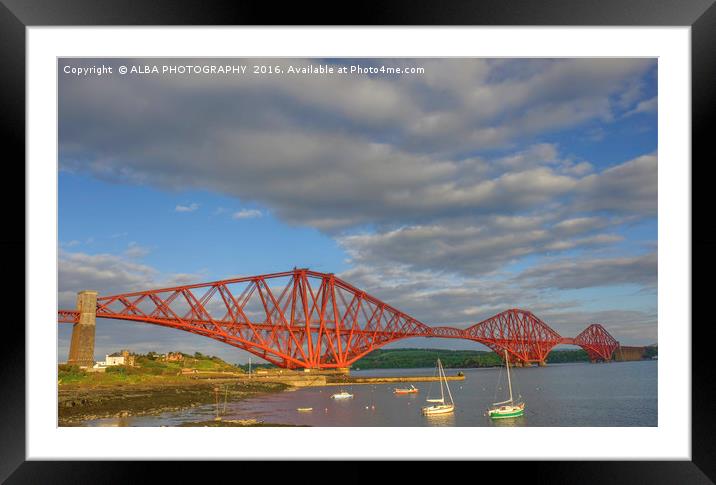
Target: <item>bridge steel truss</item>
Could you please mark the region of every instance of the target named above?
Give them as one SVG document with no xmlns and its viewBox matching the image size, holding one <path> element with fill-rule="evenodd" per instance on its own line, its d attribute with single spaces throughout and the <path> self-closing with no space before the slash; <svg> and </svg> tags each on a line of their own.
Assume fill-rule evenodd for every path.
<svg viewBox="0 0 716 485">
<path fill-rule="evenodd" d="M 609 360 L 619 343 L 600 325 L 594 323 L 573 339 L 563 338 L 531 312 L 517 309 L 507 310 L 465 329 L 428 326 L 329 273 L 321 273 L 302 268 L 293 271 L 100 297 L 97 301 L 96 317 L 153 324 L 177 329 L 208 337 L 248 351 L 283 368 L 345 368 L 372 351 L 394 341 L 414 337 L 462 338 L 482 343 L 501 355 L 507 349 L 511 361 L 518 363 L 544 362 L 551 349 L 561 343 L 580 345 L 587 351 L 591 360 Z M 58 310 L 58 322 L 77 324 L 80 312 L 72 310 Z"/>
</svg>

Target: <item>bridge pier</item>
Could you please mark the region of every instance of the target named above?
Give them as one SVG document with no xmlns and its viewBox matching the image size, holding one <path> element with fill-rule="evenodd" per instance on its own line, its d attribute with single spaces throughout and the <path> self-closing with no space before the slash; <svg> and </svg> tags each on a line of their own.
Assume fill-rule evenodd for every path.
<svg viewBox="0 0 716 485">
<path fill-rule="evenodd" d="M 67 364 L 74 365 L 81 367 L 92 367 L 94 364 L 94 352 L 96 320 L 97 291 L 86 290 L 78 293 L 77 298 L 77 309 L 79 313 L 79 320 L 73 327 Z"/>
<path fill-rule="evenodd" d="M 319 367 L 314 368 L 305 368 L 301 370 L 305 373 L 310 373 L 326 375 L 350 375 L 350 367 L 342 367 L 327 369 L 323 369 Z M 296 369 L 299 371 L 302 369 Z"/>
<path fill-rule="evenodd" d="M 646 351 L 646 347 L 620 346 L 613 352 L 612 359 L 616 361 L 638 361 L 643 359 Z"/>
<path fill-rule="evenodd" d="M 547 365 L 545 360 L 541 360 L 538 362 L 538 366 L 541 367 L 546 367 Z"/>
</svg>

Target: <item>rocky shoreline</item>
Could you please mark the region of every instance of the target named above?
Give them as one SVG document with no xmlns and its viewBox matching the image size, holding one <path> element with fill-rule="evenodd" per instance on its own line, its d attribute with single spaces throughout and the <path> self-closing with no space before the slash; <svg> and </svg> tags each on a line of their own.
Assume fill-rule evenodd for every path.
<svg viewBox="0 0 716 485">
<path fill-rule="evenodd" d="M 260 420 L 252 419 L 245 419 L 241 420 L 212 420 L 208 421 L 186 422 L 179 425 L 181 427 L 288 427 L 303 426 L 301 425 L 286 424 L 274 423 L 268 423 Z"/>
<path fill-rule="evenodd" d="M 60 385 L 58 392 L 58 426 L 81 426 L 84 421 L 115 417 L 119 418 L 144 415 L 153 415 L 190 408 L 215 402 L 216 396 L 215 388 L 219 388 L 222 402 L 225 394 L 228 401 L 238 401 L 262 394 L 283 391 L 288 387 L 284 384 L 273 382 L 258 382 L 241 379 L 223 379 L 217 380 L 203 379 L 199 381 L 189 381 L 182 383 L 157 383 L 91 387 L 76 385 Z"/>
</svg>

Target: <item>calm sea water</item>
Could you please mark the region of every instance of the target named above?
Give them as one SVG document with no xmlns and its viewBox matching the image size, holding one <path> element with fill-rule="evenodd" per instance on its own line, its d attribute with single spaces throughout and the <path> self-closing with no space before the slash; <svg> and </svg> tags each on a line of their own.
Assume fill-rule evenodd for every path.
<svg viewBox="0 0 716 485">
<path fill-rule="evenodd" d="M 338 401 L 330 399 L 330 395 L 339 391 L 338 387 L 309 388 L 257 397 L 244 401 L 227 404 L 224 419 L 240 419 L 255 418 L 266 422 L 318 426 L 571 426 L 623 426 L 630 427 L 657 426 L 657 361 L 617 362 L 605 364 L 554 364 L 544 368 L 512 369 L 513 390 L 521 395 L 526 403 L 525 416 L 518 418 L 493 421 L 484 415 L 491 402 L 507 399 L 506 377 L 503 369 L 461 369 L 467 378 L 463 381 L 450 381 L 449 385 L 456 405 L 455 414 L 428 418 L 419 412 L 429 392 L 433 398 L 440 393 L 438 382 L 414 382 L 420 394 L 397 396 L 393 394 L 393 387 L 406 387 L 411 383 L 371 385 L 349 385 L 344 389 L 355 395 L 353 399 Z M 178 412 L 170 412 L 156 416 L 102 419 L 84 423 L 89 426 L 173 426 L 184 422 L 212 420 L 217 410 L 213 404 Z M 388 376 L 433 375 L 434 369 L 385 369 L 353 372 L 353 376 Z M 298 412 L 297 407 L 313 407 L 313 412 Z M 458 369 L 447 369 L 447 375 L 454 375 Z"/>
</svg>

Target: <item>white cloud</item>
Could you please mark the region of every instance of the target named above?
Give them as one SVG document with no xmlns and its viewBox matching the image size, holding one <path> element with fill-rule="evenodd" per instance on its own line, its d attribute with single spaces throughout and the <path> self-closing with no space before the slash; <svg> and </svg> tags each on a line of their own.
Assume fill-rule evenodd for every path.
<svg viewBox="0 0 716 485">
<path fill-rule="evenodd" d="M 636 214 L 644 216 L 655 216 L 657 212 L 657 155 L 653 153 L 644 155 L 607 169 L 600 173 L 589 175 L 581 179 L 577 186 L 577 195 L 575 199 L 575 208 L 584 211 L 608 211 L 620 214 Z"/>
<path fill-rule="evenodd" d="M 622 218 L 599 216 L 570 217 L 570 208 L 557 205 L 550 211 L 512 215 L 488 214 L 480 217 L 468 216 L 453 218 L 443 218 L 429 224 L 406 225 L 395 229 L 363 232 L 338 236 L 337 240 L 350 256 L 353 264 L 371 264 L 390 263 L 406 265 L 415 270 L 443 271 L 472 277 L 487 275 L 527 256 L 552 255 L 571 250 L 586 250 L 609 246 L 623 240 L 622 236 L 611 231 L 625 222 Z"/>
<path fill-rule="evenodd" d="M 524 271 L 519 277 L 530 280 L 541 287 L 563 289 L 572 289 L 623 284 L 630 284 L 655 287 L 657 279 L 657 252 L 653 252 L 637 256 L 593 259 L 570 258 L 536 265 Z"/>
<path fill-rule="evenodd" d="M 59 303 L 60 308 L 74 308 L 77 292 L 84 290 L 95 290 L 100 291 L 102 295 L 108 295 L 154 288 L 166 287 L 200 281 L 203 275 L 199 273 L 175 274 L 163 274 L 153 267 L 133 261 L 126 255 L 117 255 L 105 253 L 99 254 L 91 254 L 61 250 L 58 259 L 58 281 Z"/>
<path fill-rule="evenodd" d="M 59 302 L 60 308 L 73 308 L 77 292 L 84 290 L 96 290 L 109 293 L 117 293 L 146 287 L 152 283 L 157 273 L 154 268 L 130 261 L 122 257 L 110 254 L 98 254 L 92 255 L 84 253 L 60 251 L 58 262 L 58 280 Z"/>
<path fill-rule="evenodd" d="M 140 245 L 133 241 L 129 243 L 127 248 L 124 253 L 125 256 L 132 259 L 138 259 L 143 257 L 150 253 L 150 249 Z"/>
<path fill-rule="evenodd" d="M 199 207 L 200 206 L 196 203 L 192 203 L 188 205 L 176 205 L 175 210 L 175 212 L 191 212 L 196 211 Z"/>
<path fill-rule="evenodd" d="M 362 76 L 346 78 L 308 76 L 234 79 L 205 76 L 159 76 L 148 79 L 60 79 L 60 136 L 61 166 L 78 171 L 89 171 L 97 177 L 172 188 L 212 190 L 264 205 L 289 223 L 310 225 L 331 231 L 368 223 L 402 223 L 404 218 L 424 218 L 451 212 L 502 206 L 508 211 L 546 202 L 573 188 L 576 180 L 590 172 L 591 166 L 587 161 L 561 159 L 554 144 L 540 143 L 487 161 L 473 154 L 482 150 L 512 147 L 516 141 L 589 121 L 614 119 L 622 108 L 615 100 L 621 93 L 632 103 L 640 92 L 639 83 L 645 72 L 654 66 L 654 60 L 634 59 L 451 60 L 447 59 L 401 60 L 383 59 L 383 65 L 423 64 L 427 74 L 396 79 Z M 311 61 L 299 59 L 284 61 L 293 65 L 307 65 Z M 196 206 L 178 205 L 176 211 L 196 211 Z"/>
<path fill-rule="evenodd" d="M 263 213 L 259 210 L 253 209 L 242 209 L 232 214 L 232 218 L 237 220 L 261 217 Z"/>
<path fill-rule="evenodd" d="M 646 100 L 641 101 L 637 104 L 635 108 L 627 112 L 624 116 L 630 116 L 641 113 L 654 113 L 657 111 L 658 101 L 656 96 Z"/>
</svg>

